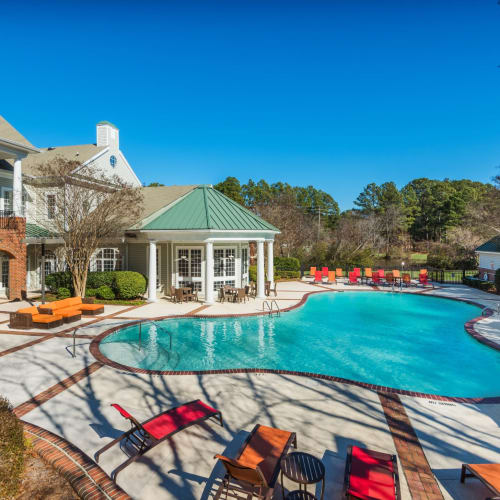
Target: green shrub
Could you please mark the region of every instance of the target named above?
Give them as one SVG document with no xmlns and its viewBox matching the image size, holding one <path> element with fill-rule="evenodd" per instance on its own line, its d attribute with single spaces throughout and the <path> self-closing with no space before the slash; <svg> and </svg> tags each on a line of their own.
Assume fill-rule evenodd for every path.
<svg viewBox="0 0 500 500">
<path fill-rule="evenodd" d="M 144 276 L 138 272 L 128 271 L 115 271 L 114 287 L 117 297 L 121 299 L 133 299 L 142 295 L 146 289 L 146 280 Z"/>
<path fill-rule="evenodd" d="M 0 396 L 0 498 L 9 498 L 16 497 L 21 483 L 21 477 L 24 470 L 24 462 L 25 444 L 23 432 L 23 426 L 19 419 L 14 415 L 11 405 L 6 399 Z"/>
<path fill-rule="evenodd" d="M 250 265 L 249 268 L 249 277 L 250 281 L 256 282 L 257 280 L 257 266 L 255 265 Z"/>
<path fill-rule="evenodd" d="M 480 279 L 477 277 L 464 277 L 463 279 L 463 283 L 469 286 L 485 291 L 493 291 L 495 288 L 495 284 L 489 281 L 485 281 Z"/>
<path fill-rule="evenodd" d="M 497 293 L 500 294 L 500 268 L 496 270 L 495 277 L 495 285 Z"/>
<path fill-rule="evenodd" d="M 73 286 L 72 277 L 71 273 L 66 271 L 67 272 L 58 272 L 47 275 L 45 279 L 46 286 L 53 292 L 56 293 L 60 287 L 68 288 L 71 292 L 73 290 Z"/>
<path fill-rule="evenodd" d="M 91 288 L 87 288 L 85 293 L 85 297 L 96 297 L 97 293 L 97 289 Z"/>
<path fill-rule="evenodd" d="M 69 289 L 65 287 L 59 287 L 57 290 L 57 295 L 58 299 L 63 299 L 71 297 L 72 294 L 71 293 L 70 289 Z"/>
<path fill-rule="evenodd" d="M 274 257 L 274 265 L 277 271 L 300 271 L 300 263 L 299 259 L 292 257 Z"/>
<path fill-rule="evenodd" d="M 115 298 L 115 294 L 111 288 L 112 287 L 106 286 L 108 285 L 104 285 L 97 288 L 96 293 L 97 298 L 101 299 L 110 300 L 114 299 Z"/>
<path fill-rule="evenodd" d="M 117 271 L 104 271 L 100 272 L 89 272 L 88 274 L 86 286 L 89 288 L 93 288 L 97 289 L 103 286 L 107 286 L 113 289 L 114 278 L 115 280 L 115 275 Z"/>
<path fill-rule="evenodd" d="M 275 279 L 296 279 L 301 277 L 301 275 L 300 271 L 286 271 L 282 270 L 276 272 Z"/>
</svg>

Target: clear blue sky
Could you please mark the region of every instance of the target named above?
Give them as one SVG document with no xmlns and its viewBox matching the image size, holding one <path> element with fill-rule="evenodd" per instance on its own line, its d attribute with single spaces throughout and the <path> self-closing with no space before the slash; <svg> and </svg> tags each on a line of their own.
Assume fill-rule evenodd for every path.
<svg viewBox="0 0 500 500">
<path fill-rule="evenodd" d="M 0 82 L 0 112 L 38 147 L 95 142 L 95 122 L 108 119 L 120 128 L 122 149 L 143 182 L 159 181 L 166 184 L 217 183 L 230 174 L 246 182 L 247 178 L 285 181 L 295 185 L 311 184 L 332 194 L 347 209 L 366 183 L 394 180 L 400 187 L 413 177 L 491 179 L 500 161 L 500 9 L 495 0 L 392 1 L 242 1 L 114 2 L 25 2 L 2 1 L 2 78 Z"/>
</svg>

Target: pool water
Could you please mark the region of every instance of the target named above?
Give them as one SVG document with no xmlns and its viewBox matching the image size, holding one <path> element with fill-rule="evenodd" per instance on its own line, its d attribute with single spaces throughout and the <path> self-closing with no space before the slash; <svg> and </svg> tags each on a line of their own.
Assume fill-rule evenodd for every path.
<svg viewBox="0 0 500 500">
<path fill-rule="evenodd" d="M 262 316 L 206 319 L 198 318 L 178 318 L 143 324 L 140 347 L 138 325 L 126 327 L 106 337 L 100 344 L 100 350 L 108 358 L 124 365 L 153 370 L 210 370 L 244 368 L 278 369 L 319 373 L 379 385 L 419 392 L 461 397 L 500 396 L 500 353 L 476 341 L 464 331 L 464 323 L 480 314 L 480 308 L 466 303 L 412 294 L 366 292 L 316 293 L 301 307 L 277 317 Z"/>
</svg>

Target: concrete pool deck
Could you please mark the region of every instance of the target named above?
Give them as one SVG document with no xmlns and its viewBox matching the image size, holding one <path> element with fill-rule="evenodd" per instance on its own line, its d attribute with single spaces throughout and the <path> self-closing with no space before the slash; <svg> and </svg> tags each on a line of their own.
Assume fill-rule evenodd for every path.
<svg viewBox="0 0 500 500">
<path fill-rule="evenodd" d="M 72 443 L 90 456 L 119 432 L 128 429 L 127 423 L 109 404 L 118 402 L 141 420 L 181 403 L 199 398 L 222 411 L 227 426 L 223 429 L 212 423 L 192 427 L 160 445 L 120 473 L 117 482 L 132 498 L 213 499 L 222 478 L 222 468 L 212 459 L 215 453 L 232 454 L 256 422 L 297 432 L 299 449 L 310 452 L 325 462 L 327 487 L 324 498 L 340 498 L 347 445 L 354 444 L 398 454 L 403 498 L 444 498 L 471 499 L 487 497 L 489 491 L 473 478 L 463 484 L 458 481 L 462 462 L 500 462 L 500 404 L 463 404 L 400 396 L 388 402 L 388 395 L 350 384 L 290 375 L 257 373 L 172 376 L 158 376 L 125 372 L 97 363 L 88 350 L 92 338 L 108 329 L 135 319 L 184 314 L 221 315 L 262 312 L 262 301 L 252 299 L 246 304 L 217 304 L 207 307 L 197 304 L 173 304 L 164 300 L 136 308 L 106 307 L 105 315 L 96 322 L 83 325 L 78 333 L 75 359 L 71 356 L 72 340 L 70 333 L 56 335 L 31 331 L 15 332 L 3 327 L 0 336 L 0 393 L 10 399 L 23 420 L 48 430 Z M 424 292 L 472 301 L 494 309 L 500 298 L 456 284 Z M 298 304 L 305 294 L 326 288 L 303 282 L 278 283 L 278 303 L 282 309 Z M 118 445 L 103 454 L 99 464 L 108 474 L 128 457 Z M 496 339 L 500 339 L 500 318 L 491 316 L 474 325 Z M 370 289 L 339 284 L 334 290 Z M 276 498 L 281 498 L 281 490 L 277 488 Z M 410 428 L 404 428 L 405 417 Z M 412 288 L 410 293 L 423 292 Z M 10 304 L 1 304 L 3 310 Z"/>
</svg>

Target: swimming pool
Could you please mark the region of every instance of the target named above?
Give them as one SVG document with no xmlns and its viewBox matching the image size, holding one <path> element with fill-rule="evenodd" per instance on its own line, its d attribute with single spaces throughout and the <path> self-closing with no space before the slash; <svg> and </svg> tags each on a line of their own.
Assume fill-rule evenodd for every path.
<svg viewBox="0 0 500 500">
<path fill-rule="evenodd" d="M 322 293 L 310 296 L 303 306 L 278 317 L 260 316 L 205 319 L 201 318 L 175 318 L 142 325 L 140 347 L 138 325 L 129 326 L 110 334 L 100 342 L 99 349 L 105 357 L 120 364 L 147 370 L 194 371 L 254 368 L 308 372 L 333 376 L 371 384 L 424 393 L 460 397 L 483 397 L 500 395 L 500 352 L 483 345 L 464 332 L 464 323 L 479 315 L 479 307 L 467 303 L 433 297 L 402 293 L 354 292 Z"/>
</svg>

